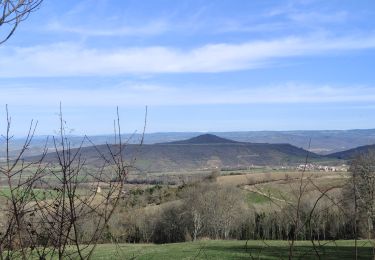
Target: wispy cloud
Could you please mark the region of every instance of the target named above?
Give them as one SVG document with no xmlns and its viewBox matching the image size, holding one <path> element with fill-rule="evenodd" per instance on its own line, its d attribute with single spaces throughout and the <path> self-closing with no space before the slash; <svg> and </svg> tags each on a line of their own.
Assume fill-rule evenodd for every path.
<svg viewBox="0 0 375 260">
<path fill-rule="evenodd" d="M 289 27 L 289 25 L 284 22 L 272 22 L 254 23 L 246 22 L 248 23 L 233 21 L 227 21 L 213 31 L 215 32 L 222 33 L 232 32 L 239 33 L 250 33 L 248 32 L 257 33 L 266 33 L 283 30 Z"/>
<path fill-rule="evenodd" d="M 225 105 L 248 104 L 304 104 L 308 103 L 312 104 L 321 103 L 354 103 L 375 102 L 375 88 L 362 86 L 353 86 L 345 87 L 325 85 L 311 85 L 295 83 L 287 83 L 278 85 L 259 87 L 245 87 L 233 89 L 228 87 L 200 87 L 182 86 L 174 87 L 152 84 L 127 83 L 118 85 L 101 88 L 91 89 L 75 87 L 55 87 L 51 86 L 47 88 L 35 86 L 15 87 L 10 86 L 2 88 L 2 94 L 0 98 L 0 103 L 19 104 L 26 106 L 56 106 L 61 100 L 65 106 L 83 107 L 87 106 L 102 107 L 113 107 L 114 104 L 121 106 L 142 106 L 146 105 L 155 106 L 178 106 L 201 105 Z"/>
<path fill-rule="evenodd" d="M 139 74 L 156 73 L 212 73 L 253 69 L 263 67 L 286 58 L 302 56 L 324 55 L 375 48 L 375 35 L 355 35 L 348 37 L 328 37 L 319 35 L 304 37 L 289 37 L 270 40 L 254 41 L 237 44 L 224 43 L 220 44 L 209 44 L 186 50 L 160 46 L 125 48 L 111 50 L 90 48 L 74 43 L 64 43 L 21 48 L 0 48 L 0 77 L 69 76 L 101 75 L 105 76 L 120 75 L 131 73 Z"/>
<path fill-rule="evenodd" d="M 317 12 L 313 11 L 315 12 L 295 12 L 288 15 L 289 18 L 299 23 L 305 23 L 303 24 L 312 23 L 338 23 L 343 22 L 347 20 L 349 16 L 348 12 L 344 11 L 342 11 L 327 13 L 326 14 Z"/>
<path fill-rule="evenodd" d="M 77 35 L 84 36 L 106 37 L 119 36 L 148 36 L 157 35 L 168 32 L 170 30 L 170 26 L 167 22 L 161 21 L 155 21 L 139 26 L 124 26 L 120 25 L 114 26 L 113 25 L 109 28 L 88 27 L 72 26 L 68 26 L 56 21 L 52 22 L 48 24 L 45 29 L 50 32 L 79 34 Z"/>
<path fill-rule="evenodd" d="M 348 10 L 343 10 L 344 6 L 335 6 L 333 7 L 328 4 L 319 4 L 315 1 L 311 1 L 290 1 L 286 4 L 271 8 L 271 9 L 264 12 L 263 16 L 267 18 L 273 18 L 280 19 L 286 24 L 290 26 L 305 27 L 319 27 L 325 25 L 340 23 L 344 23 L 349 21 L 353 18 L 353 14 Z"/>
</svg>

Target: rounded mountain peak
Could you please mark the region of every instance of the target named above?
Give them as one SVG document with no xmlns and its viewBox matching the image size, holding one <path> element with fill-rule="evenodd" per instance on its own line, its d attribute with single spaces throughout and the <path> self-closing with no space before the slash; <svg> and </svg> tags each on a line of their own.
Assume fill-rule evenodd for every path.
<svg viewBox="0 0 375 260">
<path fill-rule="evenodd" d="M 212 134 L 204 134 L 185 140 L 172 142 L 169 144 L 214 144 L 233 143 L 238 143 L 238 142 L 228 139 L 220 137 L 216 135 Z"/>
</svg>

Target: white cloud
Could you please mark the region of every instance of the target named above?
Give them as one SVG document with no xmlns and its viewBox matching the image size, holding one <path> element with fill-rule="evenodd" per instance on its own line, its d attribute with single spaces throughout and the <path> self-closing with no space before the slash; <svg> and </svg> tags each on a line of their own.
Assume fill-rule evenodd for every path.
<svg viewBox="0 0 375 260">
<path fill-rule="evenodd" d="M 291 37 L 269 40 L 246 42 L 238 44 L 210 44 L 187 50 L 159 46 L 126 48 L 108 50 L 89 48 L 73 43 L 64 43 L 23 48 L 0 48 L 0 77 L 15 77 L 74 76 L 97 75 L 107 76 L 120 75 L 131 73 L 139 74 L 156 73 L 213 73 L 252 69 L 262 67 L 266 64 L 276 62 L 283 58 L 302 56 L 323 55 L 375 48 L 375 35 L 344 37 L 329 37 L 316 35 L 308 37 Z"/>
<path fill-rule="evenodd" d="M 320 86 L 292 83 L 287 83 L 274 86 L 238 88 L 234 89 L 227 87 L 214 87 L 184 86 L 174 87 L 158 85 L 138 84 L 127 83 L 114 86 L 109 86 L 105 88 L 88 89 L 68 87 L 44 87 L 32 86 L 20 88 L 9 85 L 1 90 L 0 104 L 7 103 L 13 105 L 34 106 L 38 107 L 43 106 L 56 106 L 60 101 L 66 106 L 78 106 L 113 107 L 114 105 L 125 106 L 142 106 L 146 105 L 155 106 L 215 105 L 252 104 L 291 104 L 295 103 L 299 104 L 330 103 L 342 103 L 349 102 L 354 103 L 375 102 L 375 88 L 361 86 L 341 87 L 325 85 Z"/>
</svg>

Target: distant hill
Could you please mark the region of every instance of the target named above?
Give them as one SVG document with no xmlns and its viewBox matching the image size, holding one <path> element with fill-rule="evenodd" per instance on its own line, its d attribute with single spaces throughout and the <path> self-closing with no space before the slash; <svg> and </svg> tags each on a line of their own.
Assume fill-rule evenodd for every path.
<svg viewBox="0 0 375 260">
<path fill-rule="evenodd" d="M 151 144 L 147 144 L 140 147 L 136 145 L 126 145 L 124 152 L 128 158 L 137 154 L 137 167 L 145 171 L 153 172 L 156 171 L 175 171 L 191 169 L 210 169 L 216 167 L 247 167 L 253 165 L 291 165 L 303 163 L 308 152 L 306 150 L 287 144 L 250 143 L 242 142 L 238 142 L 212 135 L 202 135 L 186 140 L 167 143 Z M 97 149 L 106 156 L 109 156 L 107 145 L 100 145 L 95 148 L 91 146 L 82 148 L 82 154 L 87 164 L 98 164 Z M 57 158 L 55 153 L 48 153 L 45 159 L 48 162 L 56 162 Z M 324 160 L 324 157 L 313 153 L 309 153 L 309 157 L 311 161 L 318 160 Z M 111 149 L 116 150 L 116 146 L 110 145 Z M 35 157 L 31 157 L 28 159 L 35 159 Z"/>
<path fill-rule="evenodd" d="M 357 155 L 363 153 L 367 153 L 370 151 L 374 151 L 375 153 L 375 144 L 371 145 L 368 145 L 362 146 L 347 150 L 327 155 L 327 157 L 338 159 L 342 159 L 347 160 L 354 158 Z"/>
<path fill-rule="evenodd" d="M 229 139 L 238 142 L 265 143 L 288 143 L 297 147 L 308 149 L 309 138 L 311 141 L 310 151 L 320 154 L 328 154 L 348 150 L 360 146 L 375 144 L 375 129 L 355 129 L 353 130 L 308 130 L 286 131 L 252 131 L 230 132 L 212 132 L 208 134 L 220 136 L 220 138 Z M 192 138 L 202 134 L 198 132 L 163 132 L 159 133 L 149 133 L 145 134 L 144 139 L 145 144 L 150 144 L 172 142 L 178 142 L 181 140 Z M 28 151 L 28 155 L 35 155 L 39 153 L 46 144 L 46 136 L 36 136 L 33 141 L 31 147 Z M 90 140 L 94 143 L 98 145 L 114 142 L 114 135 L 98 135 L 96 136 L 90 136 Z M 11 150 L 12 155 L 16 153 L 23 145 L 23 138 L 12 139 Z M 123 140 L 129 140 L 130 143 L 138 143 L 141 137 L 139 134 L 123 134 Z M 82 142 L 82 136 L 70 136 L 69 139 L 71 142 L 72 147 L 76 147 Z M 0 158 L 4 156 L 5 150 L 5 143 L 0 141 Z M 46 147 L 53 147 L 53 142 L 51 137 Z M 83 146 L 90 146 L 91 142 L 85 142 Z"/>
<path fill-rule="evenodd" d="M 235 141 L 217 136 L 212 134 L 204 134 L 185 140 L 171 142 L 163 143 L 160 144 L 226 144 L 230 143 L 234 144 L 235 143 L 240 143 Z"/>
<path fill-rule="evenodd" d="M 375 144 L 375 129 L 355 129 L 351 130 L 307 130 L 285 131 L 245 131 L 223 132 L 209 132 L 220 137 L 240 142 L 263 143 L 271 143 L 275 144 L 282 143 L 288 143 L 297 147 L 308 149 L 309 140 L 311 139 L 310 151 L 320 154 L 329 154 L 354 148 L 359 146 Z M 146 134 L 145 138 L 145 142 L 149 144 L 156 143 L 180 141 L 179 140 L 191 138 L 201 134 L 197 132 L 167 132 L 163 133 L 154 133 Z"/>
</svg>

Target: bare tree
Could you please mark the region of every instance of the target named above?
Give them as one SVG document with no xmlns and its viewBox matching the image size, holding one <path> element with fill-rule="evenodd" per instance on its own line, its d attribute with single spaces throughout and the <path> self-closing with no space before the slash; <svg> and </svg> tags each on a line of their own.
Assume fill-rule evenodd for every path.
<svg viewBox="0 0 375 260">
<path fill-rule="evenodd" d="M 0 161 L 0 179 L 5 185 L 0 193 L 0 198 L 2 201 L 2 206 L 0 209 L 4 214 L 2 224 L 2 229 L 0 232 L 0 259 L 7 258 L 17 258 L 28 259 L 30 255 L 30 251 L 26 250 L 28 247 L 32 247 L 28 238 L 28 233 L 29 223 L 27 218 L 35 214 L 35 209 L 32 204 L 34 188 L 36 183 L 43 175 L 45 171 L 45 167 L 42 162 L 47 150 L 46 148 L 38 161 L 26 162 L 24 158 L 26 153 L 29 148 L 34 136 L 35 131 L 37 124 L 31 121 L 25 140 L 20 150 L 13 157 L 11 154 L 13 136 L 11 134 L 11 118 L 8 112 L 8 107 L 6 107 L 6 134 L 2 136 L 2 140 L 5 144 L 5 156 L 4 160 Z"/>
<path fill-rule="evenodd" d="M 51 258 L 66 259 L 87 259 L 91 257 L 97 245 L 107 232 L 111 218 L 123 196 L 125 182 L 129 173 L 134 167 L 136 153 L 131 155 L 125 161 L 125 148 L 127 144 L 122 139 L 119 115 L 117 109 L 117 115 L 115 135 L 115 144 L 107 144 L 102 147 L 92 146 L 96 153 L 97 164 L 93 166 L 87 164 L 83 149 L 83 143 L 89 139 L 85 136 L 78 147 L 73 148 L 69 138 L 66 124 L 60 107 L 60 126 L 58 135 L 52 137 L 54 152 L 47 155 L 47 150 L 36 161 L 23 157 L 30 145 L 36 126 L 31 126 L 23 148 L 16 158 L 11 158 L 9 151 L 11 138 L 10 131 L 11 117 L 7 116 L 7 133 L 4 137 L 6 144 L 6 159 L 0 169 L 0 173 L 5 177 L 7 187 L 10 191 L 10 195 L 4 195 L 7 207 L 7 221 L 4 226 L 6 231 L 1 233 L 0 248 L 0 258 L 7 256 L 11 258 L 18 257 L 26 259 L 36 255 L 41 259 Z M 92 229 L 84 235 L 80 225 L 89 219 L 94 224 Z M 143 144 L 143 135 L 139 147 Z"/>
<path fill-rule="evenodd" d="M 207 234 L 216 239 L 222 238 L 229 239 L 230 232 L 235 228 L 241 218 L 241 214 L 246 208 L 243 202 L 243 197 L 240 191 L 234 187 L 226 186 L 221 186 L 217 184 L 206 183 L 204 186 L 199 185 L 190 189 L 187 193 L 185 204 L 186 209 L 192 228 L 192 236 L 194 240 L 205 231 Z"/>
<path fill-rule="evenodd" d="M 367 228 L 367 239 L 373 243 L 373 253 L 375 257 L 375 243 L 373 242 L 375 230 L 375 154 L 372 150 L 367 153 L 358 154 L 351 162 L 350 169 L 351 176 L 348 185 L 351 192 L 351 196 L 354 206 L 354 226 L 355 240 L 358 239 L 360 217 L 362 216 L 364 224 Z M 356 257 L 357 255 L 357 246 L 356 248 Z"/>
<path fill-rule="evenodd" d="M 35 10 L 39 7 L 43 0 L 0 0 L 0 29 L 5 32 L 2 34 L 2 38 L 0 38 L 0 44 L 6 42 L 13 34 L 17 28 L 19 24 L 27 18 L 31 12 Z"/>
<path fill-rule="evenodd" d="M 191 221 L 192 225 L 192 233 L 193 241 L 196 241 L 198 237 L 202 232 L 204 228 L 206 213 L 205 215 L 206 209 L 206 202 L 204 197 L 205 187 L 199 186 L 193 186 L 187 191 L 186 196 L 186 203 L 185 203 L 187 214 Z"/>
<path fill-rule="evenodd" d="M 254 187 L 258 193 L 268 198 L 272 206 L 279 209 L 282 216 L 281 225 L 283 226 L 281 232 L 286 233 L 281 239 L 286 239 L 288 243 L 288 259 L 302 258 L 307 254 L 314 254 L 318 259 L 322 259 L 322 248 L 326 242 L 322 243 L 320 235 L 322 227 L 326 226 L 324 213 L 333 208 L 343 213 L 342 201 L 338 202 L 332 194 L 332 190 L 344 188 L 344 184 L 333 185 L 326 187 L 321 187 L 314 181 L 314 174 L 310 174 L 306 171 L 309 159 L 309 153 L 307 153 L 303 168 L 298 177 L 293 179 L 287 178 L 289 187 L 288 196 L 280 192 L 277 199 L 272 193 L 266 194 L 255 182 Z M 304 255 L 296 255 L 296 245 L 299 240 L 307 240 L 309 237 L 312 244 L 312 249 L 306 251 Z M 266 233 L 267 225 L 262 225 L 263 233 L 261 237 L 266 248 L 270 246 L 264 240 L 264 233 Z M 325 238 L 325 231 L 323 228 L 323 237 Z M 314 189 L 314 193 L 310 192 Z M 264 179 L 270 179 L 266 177 Z"/>
</svg>

